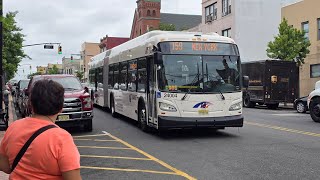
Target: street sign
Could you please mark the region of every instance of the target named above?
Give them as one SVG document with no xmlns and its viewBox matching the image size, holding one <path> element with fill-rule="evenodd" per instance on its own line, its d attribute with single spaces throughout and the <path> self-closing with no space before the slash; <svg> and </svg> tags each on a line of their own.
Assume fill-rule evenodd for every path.
<svg viewBox="0 0 320 180">
<path fill-rule="evenodd" d="M 54 46 L 52 45 L 44 45 L 44 49 L 54 49 Z"/>
</svg>

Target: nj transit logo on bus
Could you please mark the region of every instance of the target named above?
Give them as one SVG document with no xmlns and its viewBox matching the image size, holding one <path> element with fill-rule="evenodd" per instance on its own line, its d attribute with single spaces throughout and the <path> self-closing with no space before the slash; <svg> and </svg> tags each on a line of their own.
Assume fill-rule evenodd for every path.
<svg viewBox="0 0 320 180">
<path fill-rule="evenodd" d="M 211 105 L 213 104 L 209 102 L 208 102 L 201 102 L 197 104 L 192 108 L 208 109 L 207 108 Z"/>
</svg>

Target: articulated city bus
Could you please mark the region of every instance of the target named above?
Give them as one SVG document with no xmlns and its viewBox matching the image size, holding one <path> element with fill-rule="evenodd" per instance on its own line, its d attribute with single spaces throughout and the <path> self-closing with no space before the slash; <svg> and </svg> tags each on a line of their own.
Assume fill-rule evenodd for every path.
<svg viewBox="0 0 320 180">
<path fill-rule="evenodd" d="M 241 63 L 238 48 L 232 39 L 215 34 L 206 34 L 186 32 L 176 32 L 152 31 L 96 56 L 89 65 L 91 83 L 95 84 L 95 104 L 109 108 L 113 116 L 120 114 L 136 120 L 143 131 L 148 131 L 150 127 L 158 129 L 193 128 L 204 127 L 222 129 L 226 127 L 243 127 L 242 104 L 242 84 L 248 84 L 248 79 L 241 76 Z"/>
</svg>

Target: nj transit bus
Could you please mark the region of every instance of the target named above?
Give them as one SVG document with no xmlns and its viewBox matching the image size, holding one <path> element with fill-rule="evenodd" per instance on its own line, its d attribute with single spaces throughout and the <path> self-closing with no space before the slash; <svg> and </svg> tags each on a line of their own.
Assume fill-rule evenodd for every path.
<svg viewBox="0 0 320 180">
<path fill-rule="evenodd" d="M 232 39 L 215 34 L 206 34 L 186 32 L 176 32 L 152 31 L 94 57 L 89 65 L 90 71 L 90 83 L 95 84 L 95 104 L 109 108 L 113 116 L 120 114 L 137 121 L 142 131 L 147 131 L 151 128 L 159 129 L 194 128 L 210 128 L 223 129 L 227 127 L 243 127 L 242 104 L 242 85 L 247 86 L 249 78 L 241 76 L 241 64 L 239 52 L 236 44 Z"/>
</svg>

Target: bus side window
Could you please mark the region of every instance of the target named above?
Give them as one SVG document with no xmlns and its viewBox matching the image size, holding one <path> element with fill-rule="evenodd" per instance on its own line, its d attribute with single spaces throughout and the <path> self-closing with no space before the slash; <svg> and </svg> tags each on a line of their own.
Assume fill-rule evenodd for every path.
<svg viewBox="0 0 320 180">
<path fill-rule="evenodd" d="M 119 63 L 115 64 L 114 65 L 114 89 L 119 89 Z"/>
<path fill-rule="evenodd" d="M 120 72 L 121 70 L 120 75 L 120 81 L 119 79 L 120 88 L 121 90 L 126 91 L 127 89 L 127 76 L 128 66 L 128 62 L 124 62 L 120 63 L 120 69 L 121 67 Z"/>
<path fill-rule="evenodd" d="M 109 65 L 109 69 L 108 82 L 108 88 L 111 89 L 112 89 L 114 85 L 113 78 L 113 65 Z"/>
<path fill-rule="evenodd" d="M 132 60 L 134 61 L 129 61 L 128 74 L 128 91 L 135 92 L 136 92 L 137 88 L 137 60 Z"/>
<path fill-rule="evenodd" d="M 146 92 L 147 75 L 146 66 L 147 68 L 147 62 L 145 58 L 138 60 L 138 92 Z"/>
</svg>

